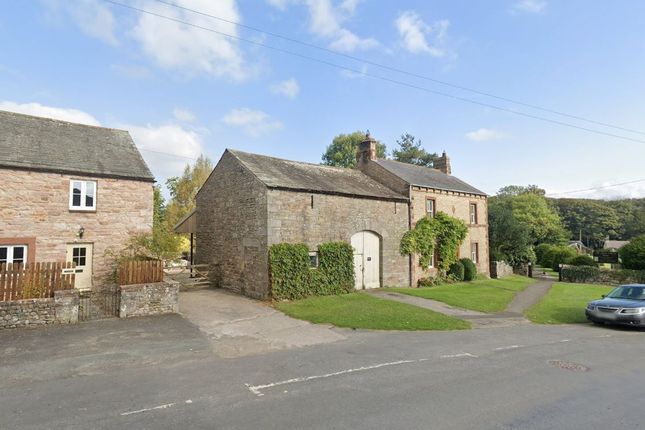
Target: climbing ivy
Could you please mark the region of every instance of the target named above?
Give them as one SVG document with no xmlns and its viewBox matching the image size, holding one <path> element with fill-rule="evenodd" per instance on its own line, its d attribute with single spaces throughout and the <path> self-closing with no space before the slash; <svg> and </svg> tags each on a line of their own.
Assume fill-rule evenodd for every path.
<svg viewBox="0 0 645 430">
<path fill-rule="evenodd" d="M 446 273 L 452 264 L 458 260 L 457 252 L 459 247 L 466 237 L 467 231 L 467 226 L 462 220 L 450 216 L 442 212 L 438 212 L 434 217 L 430 217 L 426 216 L 417 222 L 414 228 L 405 233 L 401 240 L 400 247 L 400 251 L 402 255 L 408 255 L 417 254 L 419 257 L 419 264 L 423 267 L 428 267 L 437 247 L 437 252 L 438 260 L 435 265 L 441 273 Z"/>
<path fill-rule="evenodd" d="M 318 249 L 318 268 L 310 268 L 309 248 L 303 244 L 292 244 L 284 243 L 272 245 L 269 250 L 270 271 L 272 295 L 275 300 L 292 300 L 315 295 L 333 295 L 342 294 L 352 291 L 354 287 L 353 249 L 348 242 L 330 242 L 321 244 Z"/>
</svg>

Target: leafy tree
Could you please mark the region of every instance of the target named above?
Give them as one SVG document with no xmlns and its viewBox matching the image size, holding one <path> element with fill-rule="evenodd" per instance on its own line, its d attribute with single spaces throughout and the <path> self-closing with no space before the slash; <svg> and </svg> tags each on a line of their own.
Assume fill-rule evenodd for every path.
<svg viewBox="0 0 645 430">
<path fill-rule="evenodd" d="M 421 147 L 421 141 L 417 139 L 412 135 L 408 133 L 404 133 L 396 142 L 399 148 L 392 151 L 392 155 L 393 159 L 401 162 L 428 167 L 432 167 L 434 160 L 438 157 L 436 153 L 430 153 Z"/>
<path fill-rule="evenodd" d="M 566 241 L 568 234 L 565 229 L 558 214 L 549 204 L 545 197 L 536 193 L 530 192 L 511 197 L 508 197 L 513 215 L 521 225 L 527 229 L 530 240 L 533 244 L 546 243 L 562 243 Z"/>
<path fill-rule="evenodd" d="M 545 196 L 546 192 L 544 189 L 540 188 L 536 185 L 521 186 L 515 185 L 510 185 L 501 188 L 497 193 L 497 197 L 514 197 L 525 194 L 535 194 L 541 196 Z"/>
<path fill-rule="evenodd" d="M 554 201 L 566 228 L 570 231 L 569 239 L 576 239 L 581 237 L 587 246 L 595 248 L 600 248 L 607 237 L 616 237 L 620 228 L 620 223 L 617 212 L 613 208 L 602 202 L 592 200 L 578 199 L 558 199 Z"/>
<path fill-rule="evenodd" d="M 602 202 L 615 210 L 619 220 L 619 227 L 617 230 L 617 236 L 612 238 L 627 240 L 634 237 L 645 234 L 645 198 L 639 199 L 628 199 Z"/>
<path fill-rule="evenodd" d="M 622 247 L 619 251 L 619 255 L 625 268 L 637 270 L 645 270 L 645 235 L 641 235 L 631 240 L 630 243 Z"/>
<path fill-rule="evenodd" d="M 448 271 L 451 265 L 459 259 L 457 255 L 459 247 L 466 237 L 468 229 L 464 221 L 450 216 L 442 212 L 438 212 L 434 217 L 424 217 L 417 222 L 414 228 L 405 233 L 401 240 L 400 247 L 400 251 L 402 255 L 406 255 L 419 254 L 419 264 L 423 267 L 428 267 L 432 257 L 437 249 L 438 260 L 436 267 L 444 274 Z"/>
<path fill-rule="evenodd" d="M 335 137 L 322 156 L 322 164 L 339 167 L 352 168 L 356 166 L 356 155 L 358 151 L 360 143 L 365 140 L 365 133 L 359 131 L 347 134 L 340 134 Z M 378 158 L 386 158 L 386 146 L 378 141 L 376 143 L 376 154 Z"/>
<path fill-rule="evenodd" d="M 575 266 L 588 266 L 597 267 L 598 264 L 596 262 L 591 256 L 587 255 L 579 255 L 570 260 L 568 264 Z"/>
<path fill-rule="evenodd" d="M 186 165 L 182 176 L 169 178 L 166 182 L 171 198 L 166 208 L 166 216 L 168 224 L 172 227 L 177 223 L 195 208 L 195 196 L 210 174 L 213 169 L 213 164 L 209 158 L 202 155 L 196 160 L 194 166 Z"/>
<path fill-rule="evenodd" d="M 153 223 L 152 237 L 139 237 L 139 242 L 143 247 L 147 246 L 150 254 L 156 258 L 169 259 L 178 257 L 181 245 L 181 241 L 180 237 L 174 234 L 173 228 L 174 224 L 169 223 L 167 217 L 167 210 L 164 198 L 159 187 L 155 186 L 154 190 Z"/>
<path fill-rule="evenodd" d="M 553 251 L 552 256 L 552 263 L 551 268 L 555 271 L 560 271 L 559 264 L 569 264 L 577 256 L 577 252 L 573 248 L 569 247 L 558 247 Z"/>
<path fill-rule="evenodd" d="M 491 256 L 494 260 L 505 261 L 513 267 L 517 267 L 530 261 L 534 261 L 535 257 L 532 248 L 533 242 L 529 234 L 529 230 L 514 217 L 510 199 L 502 199 L 494 197 L 489 200 L 489 239 Z"/>
</svg>

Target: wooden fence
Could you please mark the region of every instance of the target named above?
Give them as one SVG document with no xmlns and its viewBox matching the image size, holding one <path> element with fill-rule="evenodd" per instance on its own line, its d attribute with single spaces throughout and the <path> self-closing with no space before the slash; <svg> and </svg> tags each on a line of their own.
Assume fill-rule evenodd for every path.
<svg viewBox="0 0 645 430">
<path fill-rule="evenodd" d="M 18 264 L 0 264 L 0 301 L 9 301 L 36 298 L 46 298 L 53 297 L 55 290 L 74 289 L 75 276 L 73 272 L 74 263 L 68 262 L 41 262 L 39 263 L 31 263 L 26 265 Z M 68 273 L 63 273 L 63 269 L 69 269 Z"/>
<path fill-rule="evenodd" d="M 149 260 L 147 261 L 127 261 L 120 263 L 118 271 L 118 277 L 119 285 L 127 285 L 162 282 L 164 278 L 163 261 L 159 260 Z"/>
</svg>

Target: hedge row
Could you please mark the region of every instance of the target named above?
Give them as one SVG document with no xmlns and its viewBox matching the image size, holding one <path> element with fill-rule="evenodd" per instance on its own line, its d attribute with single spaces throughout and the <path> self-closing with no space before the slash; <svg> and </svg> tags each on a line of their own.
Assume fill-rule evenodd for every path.
<svg viewBox="0 0 645 430">
<path fill-rule="evenodd" d="M 561 275 L 564 282 L 583 283 L 614 284 L 641 283 L 645 283 L 645 270 L 630 270 L 626 269 L 620 270 L 602 270 L 597 267 L 585 266 L 563 266 Z"/>
<path fill-rule="evenodd" d="M 275 300 L 291 300 L 318 295 L 333 295 L 344 294 L 354 290 L 354 280 L 353 249 L 348 242 L 331 242 L 322 244 L 318 247 L 318 268 L 310 267 L 309 248 L 303 244 L 291 244 L 283 243 L 270 246 L 269 254 L 272 295 Z"/>
</svg>

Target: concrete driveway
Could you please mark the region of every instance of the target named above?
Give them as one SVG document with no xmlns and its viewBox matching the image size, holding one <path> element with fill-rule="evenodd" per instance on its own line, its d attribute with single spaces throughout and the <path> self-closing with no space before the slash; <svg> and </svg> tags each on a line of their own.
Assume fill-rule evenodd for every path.
<svg viewBox="0 0 645 430">
<path fill-rule="evenodd" d="M 308 322 L 291 318 L 276 310 L 267 303 L 251 299 L 222 290 L 210 289 L 198 289 L 180 292 L 179 300 L 180 313 L 199 328 L 210 339 L 213 351 L 220 357 L 231 358 L 259 354 L 274 351 L 329 343 L 346 339 L 342 331 L 325 325 L 315 325 Z"/>
</svg>

